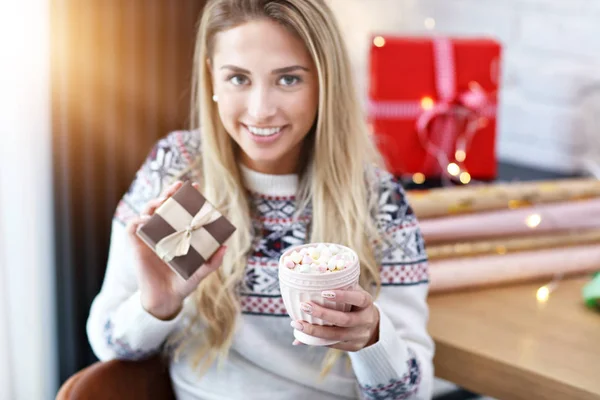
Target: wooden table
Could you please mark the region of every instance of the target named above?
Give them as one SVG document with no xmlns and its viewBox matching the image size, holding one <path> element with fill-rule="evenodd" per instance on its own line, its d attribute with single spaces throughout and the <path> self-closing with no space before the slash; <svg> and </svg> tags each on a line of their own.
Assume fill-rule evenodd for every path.
<svg viewBox="0 0 600 400">
<path fill-rule="evenodd" d="M 551 400 L 574 399 L 600 399 L 600 313 L 585 307 L 582 302 L 581 289 L 590 278 L 577 278 L 561 281 L 546 303 L 541 306 L 536 299 L 536 291 L 543 283 L 523 284 L 498 288 L 441 294 L 432 294 L 429 299 L 430 311 L 429 330 L 436 343 L 435 367 L 437 376 L 455 383 L 468 390 L 500 399 L 547 399 Z"/>
</svg>

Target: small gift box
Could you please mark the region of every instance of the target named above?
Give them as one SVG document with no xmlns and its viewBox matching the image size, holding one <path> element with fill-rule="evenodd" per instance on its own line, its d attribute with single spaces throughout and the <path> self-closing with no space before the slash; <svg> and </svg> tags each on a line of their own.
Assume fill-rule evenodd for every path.
<svg viewBox="0 0 600 400">
<path fill-rule="evenodd" d="M 147 223 L 138 229 L 137 235 L 163 260 L 177 273 L 187 281 L 218 249 L 233 233 L 236 228 L 218 211 L 208 201 L 188 180 L 178 191 L 161 205 Z"/>
<path fill-rule="evenodd" d="M 484 38 L 418 37 L 383 35 L 373 37 L 370 53 L 369 104 L 369 114 L 373 133 L 391 172 L 400 177 L 438 178 L 450 175 L 466 183 L 472 178 L 489 181 L 496 177 L 496 107 L 499 85 L 501 46 L 496 40 Z"/>
</svg>

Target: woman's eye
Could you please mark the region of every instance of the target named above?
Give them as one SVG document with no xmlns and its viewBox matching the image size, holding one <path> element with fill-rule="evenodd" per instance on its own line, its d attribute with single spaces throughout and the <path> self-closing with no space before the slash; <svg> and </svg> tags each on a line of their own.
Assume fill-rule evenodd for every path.
<svg viewBox="0 0 600 400">
<path fill-rule="evenodd" d="M 300 78 L 298 76 L 290 75 L 285 75 L 280 78 L 279 83 L 280 85 L 285 86 L 292 86 L 300 82 Z"/>
<path fill-rule="evenodd" d="M 235 75 L 231 77 L 230 76 L 229 80 L 231 83 L 237 86 L 243 85 L 247 83 L 248 80 L 246 76 L 242 75 Z"/>
</svg>

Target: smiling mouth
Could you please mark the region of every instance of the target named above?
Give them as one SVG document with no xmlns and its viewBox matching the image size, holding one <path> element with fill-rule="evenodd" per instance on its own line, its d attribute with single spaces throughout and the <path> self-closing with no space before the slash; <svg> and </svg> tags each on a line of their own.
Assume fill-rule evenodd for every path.
<svg viewBox="0 0 600 400">
<path fill-rule="evenodd" d="M 265 137 L 273 136 L 279 133 L 283 128 L 283 126 L 275 127 L 264 128 L 260 128 L 248 125 L 245 125 L 249 132 L 256 136 Z"/>
</svg>

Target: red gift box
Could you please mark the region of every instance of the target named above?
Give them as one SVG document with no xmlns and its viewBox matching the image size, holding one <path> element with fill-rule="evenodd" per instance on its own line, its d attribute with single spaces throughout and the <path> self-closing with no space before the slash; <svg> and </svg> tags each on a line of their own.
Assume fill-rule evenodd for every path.
<svg viewBox="0 0 600 400">
<path fill-rule="evenodd" d="M 391 172 L 399 176 L 421 173 L 427 177 L 456 176 L 465 171 L 475 180 L 492 180 L 496 177 L 497 167 L 495 150 L 496 136 L 497 95 L 500 70 L 501 45 L 493 39 L 432 37 L 428 38 L 388 36 L 373 36 L 370 59 L 369 116 L 375 138 Z M 452 169 L 447 167 L 451 162 L 457 165 Z M 468 176 L 463 183 L 468 183 Z"/>
</svg>

